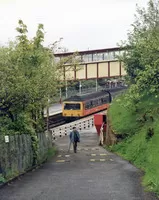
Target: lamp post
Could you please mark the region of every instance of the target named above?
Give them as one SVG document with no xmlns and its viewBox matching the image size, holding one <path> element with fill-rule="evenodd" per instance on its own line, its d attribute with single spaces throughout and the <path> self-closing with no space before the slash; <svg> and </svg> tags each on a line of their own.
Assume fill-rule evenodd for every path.
<svg viewBox="0 0 159 200">
<path fill-rule="evenodd" d="M 66 95 L 66 99 L 68 95 L 67 90 L 68 92 L 67 83 L 67 79 L 66 82 L 66 89 L 65 87 Z"/>
<path fill-rule="evenodd" d="M 79 92 L 81 95 L 81 87 L 82 89 L 81 80 L 79 83 Z"/>
<path fill-rule="evenodd" d="M 62 101 L 62 92 L 60 87 L 60 105 Z"/>
<path fill-rule="evenodd" d="M 98 91 L 98 79 L 96 79 L 96 91 Z"/>
</svg>

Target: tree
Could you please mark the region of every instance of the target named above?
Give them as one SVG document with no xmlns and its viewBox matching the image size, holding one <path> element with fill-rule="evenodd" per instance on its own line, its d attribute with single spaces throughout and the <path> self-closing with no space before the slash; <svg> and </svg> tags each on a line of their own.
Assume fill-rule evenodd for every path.
<svg viewBox="0 0 159 200">
<path fill-rule="evenodd" d="M 57 86 L 57 82 L 60 76 L 55 63 L 53 55 L 51 50 L 45 48 L 42 44 L 44 38 L 44 34 L 43 25 L 39 24 L 35 37 L 31 41 L 27 37 L 27 27 L 22 20 L 19 20 L 19 27 L 16 29 L 19 34 L 15 42 L 10 43 L 9 47 L 0 47 L 0 84 L 1 88 L 0 95 L 0 112 L 1 116 L 10 118 L 13 122 L 17 122 L 22 114 L 28 115 L 34 126 L 38 130 L 39 120 L 43 118 L 43 108 L 47 105 L 49 96 L 56 93 Z"/>
<path fill-rule="evenodd" d="M 64 84 L 67 77 L 66 76 L 62 84 L 63 78 L 63 71 L 65 63 L 69 61 L 69 65 L 68 70 L 74 69 L 77 64 L 77 60 L 75 54 L 69 57 L 61 60 L 61 61 L 56 63 L 54 59 L 53 46 L 48 48 L 43 46 L 44 36 L 44 28 L 42 24 L 39 24 L 37 30 L 36 34 L 34 38 L 30 40 L 27 36 L 27 27 L 22 20 L 19 20 L 19 25 L 16 29 L 18 33 L 16 40 L 10 43 L 8 47 L 0 47 L 0 84 L 1 88 L 0 93 L 0 113 L 1 119 L 4 123 L 3 124 L 8 129 L 24 133 L 28 131 L 42 131 L 43 119 L 44 116 L 43 111 L 45 107 L 50 103 L 47 101 L 52 99 L 61 85 Z M 30 126 L 27 129 L 26 126 Z"/>
<path fill-rule="evenodd" d="M 147 93 L 157 93 L 159 88 L 159 32 L 159 1 L 151 0 L 148 2 L 148 6 L 147 10 L 143 8 L 137 8 L 137 14 L 135 17 L 135 21 L 133 25 L 133 29 L 128 35 L 128 41 L 125 45 L 127 50 L 122 59 L 125 64 L 125 66 L 129 79 L 131 83 L 136 84 L 135 89 L 142 93 L 144 91 Z"/>
</svg>

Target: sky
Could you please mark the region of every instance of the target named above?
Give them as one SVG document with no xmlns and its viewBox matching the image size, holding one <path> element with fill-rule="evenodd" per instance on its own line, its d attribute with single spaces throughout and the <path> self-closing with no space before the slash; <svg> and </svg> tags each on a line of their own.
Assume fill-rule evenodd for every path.
<svg viewBox="0 0 159 200">
<path fill-rule="evenodd" d="M 134 20 L 134 15 L 136 12 L 136 3 L 141 7 L 146 7 L 148 0 L 0 0 L 0 44 L 3 45 L 7 44 L 9 40 L 14 40 L 17 34 L 15 28 L 17 27 L 19 18 L 20 20 L 21 18 L 28 28 L 28 37 L 30 38 L 34 37 L 39 23 L 44 24 L 45 34 L 45 38 L 44 45 L 47 46 L 59 40 L 59 38 L 63 38 L 60 45 L 66 48 L 70 51 L 90 50 L 97 49 L 116 47 L 118 42 L 119 44 L 121 40 L 127 40 L 127 32 L 131 29 L 131 25 Z"/>
</svg>

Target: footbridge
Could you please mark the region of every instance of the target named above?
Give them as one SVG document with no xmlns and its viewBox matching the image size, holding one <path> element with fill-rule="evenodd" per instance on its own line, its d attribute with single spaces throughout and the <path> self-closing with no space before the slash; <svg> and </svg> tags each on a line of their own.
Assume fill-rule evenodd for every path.
<svg viewBox="0 0 159 200">
<path fill-rule="evenodd" d="M 94 50 L 82 51 L 76 53 L 78 54 L 74 57 L 79 61 L 78 65 L 79 66 L 75 65 L 70 70 L 70 63 L 66 62 L 63 69 L 63 79 L 66 80 L 86 80 L 90 79 L 111 78 L 120 78 L 126 75 L 126 72 L 124 68 L 123 64 L 117 57 L 123 54 L 124 50 L 118 47 L 114 47 L 116 48 L 111 48 Z M 77 52 L 67 52 L 65 53 L 58 53 L 54 54 L 55 58 L 56 61 L 60 61 L 61 59 L 66 58 L 70 56 L 72 56 Z"/>
</svg>

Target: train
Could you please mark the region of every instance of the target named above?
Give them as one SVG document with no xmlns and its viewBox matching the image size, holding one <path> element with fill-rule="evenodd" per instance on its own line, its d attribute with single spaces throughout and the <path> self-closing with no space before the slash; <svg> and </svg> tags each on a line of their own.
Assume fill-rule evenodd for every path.
<svg viewBox="0 0 159 200">
<path fill-rule="evenodd" d="M 85 117 L 94 113 L 100 112 L 100 111 L 108 109 L 109 106 L 112 100 L 112 96 L 115 96 L 115 94 L 119 93 L 120 90 L 126 89 L 126 87 L 119 87 L 121 88 L 116 88 L 108 90 L 104 90 L 96 92 L 90 94 L 80 95 L 76 95 L 71 97 L 64 100 L 62 104 L 62 116 L 64 117 L 65 121 L 70 121 L 74 119 L 79 119 L 83 117 Z"/>
<path fill-rule="evenodd" d="M 110 102 L 111 104 L 112 98 L 111 93 L 108 91 L 100 91 L 92 94 L 80 95 L 76 95 L 64 100 L 62 106 L 62 115 L 65 119 L 67 121 L 74 119 L 78 119 L 92 114 L 103 110 L 108 109 Z"/>
</svg>

